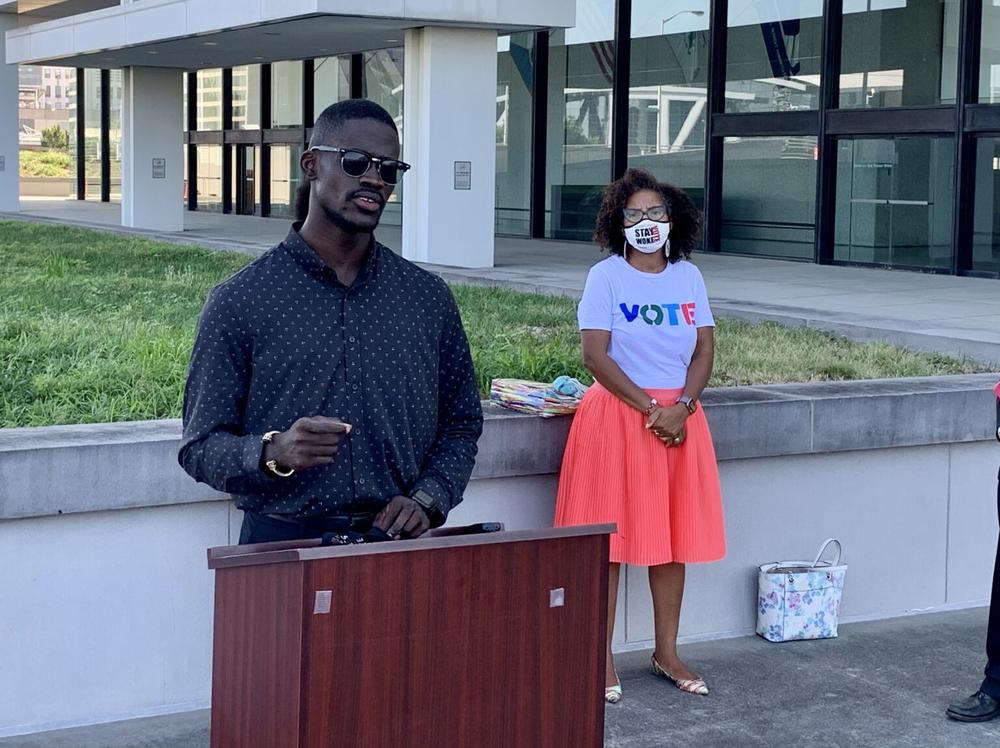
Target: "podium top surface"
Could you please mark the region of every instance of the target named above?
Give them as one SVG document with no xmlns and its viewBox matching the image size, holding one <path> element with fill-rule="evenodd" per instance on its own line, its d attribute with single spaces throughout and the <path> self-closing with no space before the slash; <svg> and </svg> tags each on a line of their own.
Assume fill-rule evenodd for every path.
<svg viewBox="0 0 1000 748">
<path fill-rule="evenodd" d="M 329 558 L 445 549 L 459 547 L 550 540 L 563 538 L 610 534 L 616 530 L 615 524 L 602 524 L 554 528 L 467 534 L 436 534 L 433 530 L 421 538 L 373 543 L 322 546 L 319 539 L 312 539 L 217 547 L 208 549 L 208 565 L 210 569 L 280 563 L 311 561 Z"/>
</svg>

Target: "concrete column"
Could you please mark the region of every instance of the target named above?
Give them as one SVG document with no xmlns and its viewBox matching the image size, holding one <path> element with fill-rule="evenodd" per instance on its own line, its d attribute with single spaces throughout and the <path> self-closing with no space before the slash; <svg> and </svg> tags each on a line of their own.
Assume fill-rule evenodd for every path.
<svg viewBox="0 0 1000 748">
<path fill-rule="evenodd" d="M 13 14 L 0 14 L 0 161 L 0 212 L 15 212 L 19 210 L 19 185 L 18 68 L 17 64 L 6 64 L 6 48 L 5 35 L 6 31 L 17 27 L 17 16 Z"/>
<path fill-rule="evenodd" d="M 183 86 L 182 71 L 168 68 L 128 67 L 123 70 L 122 132 L 122 194 L 121 205 L 123 226 L 164 231 L 182 231 L 184 227 L 183 180 Z"/>
<path fill-rule="evenodd" d="M 403 158 L 414 167 L 405 178 L 406 192 L 403 202 L 403 256 L 414 261 L 470 268 L 492 267 L 494 256 L 497 44 L 495 31 L 451 28 L 425 27 L 406 31 L 404 105 L 405 129 Z"/>
</svg>

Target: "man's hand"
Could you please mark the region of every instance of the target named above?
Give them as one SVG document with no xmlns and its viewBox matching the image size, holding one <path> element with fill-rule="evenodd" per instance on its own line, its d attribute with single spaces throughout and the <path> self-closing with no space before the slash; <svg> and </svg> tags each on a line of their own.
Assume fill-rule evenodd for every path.
<svg viewBox="0 0 1000 748">
<path fill-rule="evenodd" d="M 264 461 L 274 459 L 281 468 L 299 471 L 318 466 L 330 464 L 334 462 L 340 446 L 350 432 L 352 427 L 336 418 L 321 416 L 299 418 L 289 429 L 276 435 L 271 442 L 265 445 L 264 454 Z"/>
<path fill-rule="evenodd" d="M 388 504 L 376 517 L 373 523 L 374 527 L 380 528 L 394 539 L 405 538 L 416 538 L 428 530 L 430 526 L 430 520 L 424 508 L 411 498 L 401 495 L 397 495 L 392 498 Z"/>
</svg>

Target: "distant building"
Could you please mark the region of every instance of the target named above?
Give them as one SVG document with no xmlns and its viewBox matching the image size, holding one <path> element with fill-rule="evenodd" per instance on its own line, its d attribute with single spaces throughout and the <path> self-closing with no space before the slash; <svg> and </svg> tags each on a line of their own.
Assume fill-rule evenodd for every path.
<svg viewBox="0 0 1000 748">
<path fill-rule="evenodd" d="M 6 40 L 9 59 L 25 63 L 18 95 L 24 112 L 32 101 L 51 112 L 80 105 L 67 76 L 83 81 L 80 158 L 112 163 L 89 171 L 105 176 L 81 186 L 80 197 L 112 199 L 120 166 L 123 71 L 138 70 L 137 87 L 145 70 L 174 70 L 170 88 L 183 106 L 170 154 L 183 153 L 176 171 L 186 209 L 290 216 L 300 156 L 314 118 L 327 103 L 352 96 L 367 96 L 387 107 L 404 133 L 404 151 L 428 159 L 409 174 L 385 220 L 409 220 L 404 241 L 417 259 L 477 265 L 492 264 L 492 234 L 442 257 L 435 227 L 461 214 L 479 232 L 484 214 L 497 234 L 588 241 L 603 185 L 630 165 L 642 167 L 686 189 L 705 210 L 705 249 L 717 252 L 1000 277 L 1000 4 L 993 0 L 776 0 L 766 3 L 725 0 L 565 0 L 553 3 L 500 3 L 494 17 L 479 17 L 459 0 L 425 3 L 421 18 L 397 18 L 374 3 L 366 19 L 345 4 L 345 15 L 330 13 L 339 3 L 307 2 L 294 13 L 251 10 L 249 5 L 224 1 L 212 18 L 180 13 L 195 0 L 181 0 L 155 18 L 143 3 L 96 2 L 55 2 L 15 18 Z M 469 161 L 472 153 L 476 211 L 454 188 L 454 163 Z M 494 41 L 494 62 L 483 63 L 483 31 Z M 98 16 L 109 23 L 103 36 L 93 31 Z M 166 221 L 161 200 L 150 218 Z M 171 226 L 179 223 L 180 202 L 170 212 Z M 486 175 L 490 184 L 480 194 L 476 177 Z"/>
</svg>

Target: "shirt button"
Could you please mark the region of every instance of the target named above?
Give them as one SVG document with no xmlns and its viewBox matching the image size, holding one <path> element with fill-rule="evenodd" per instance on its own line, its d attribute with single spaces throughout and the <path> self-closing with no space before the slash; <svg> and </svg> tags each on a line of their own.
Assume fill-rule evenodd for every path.
<svg viewBox="0 0 1000 748">
<path fill-rule="evenodd" d="M 356 383 L 353 383 L 352 386 L 352 390 L 357 391 L 359 387 L 360 386 Z"/>
<path fill-rule="evenodd" d="M 349 343 L 353 343 L 352 344 L 356 342 L 356 338 L 354 336 L 350 336 L 349 339 Z"/>
<path fill-rule="evenodd" d="M 365 479 L 363 478 L 359 478 L 359 481 L 358 481 L 360 485 L 364 485 L 365 483 Z"/>
</svg>

